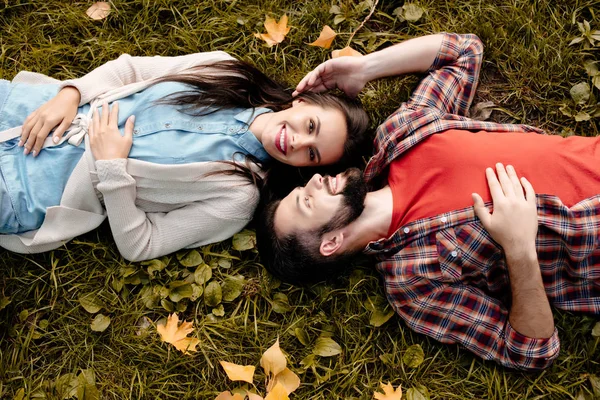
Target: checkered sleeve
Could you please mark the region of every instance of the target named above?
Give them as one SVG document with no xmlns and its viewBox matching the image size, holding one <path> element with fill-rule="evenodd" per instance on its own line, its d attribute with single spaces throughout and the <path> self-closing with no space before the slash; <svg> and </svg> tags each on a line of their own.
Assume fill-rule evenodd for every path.
<svg viewBox="0 0 600 400">
<path fill-rule="evenodd" d="M 550 338 L 540 339 L 525 337 L 512 328 L 508 320 L 508 310 L 500 301 L 487 295 L 476 287 L 464 285 L 459 282 L 450 284 L 413 275 L 407 282 L 386 282 L 389 300 L 399 314 L 412 329 L 444 343 L 459 344 L 486 360 L 494 360 L 507 367 L 526 370 L 539 370 L 548 367 L 558 355 L 560 346 L 556 329 Z"/>
<path fill-rule="evenodd" d="M 423 107 L 435 108 L 445 113 L 466 116 L 475 93 L 483 56 L 483 45 L 481 41 L 476 35 L 470 34 L 461 35 L 452 33 L 445 33 L 439 51 L 427 75 L 420 83 L 408 102 L 404 104 L 409 108 L 415 109 Z"/>
</svg>

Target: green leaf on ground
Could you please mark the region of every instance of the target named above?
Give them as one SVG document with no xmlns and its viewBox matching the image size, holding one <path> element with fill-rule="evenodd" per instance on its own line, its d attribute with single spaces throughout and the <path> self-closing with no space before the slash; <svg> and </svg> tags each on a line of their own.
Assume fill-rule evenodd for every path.
<svg viewBox="0 0 600 400">
<path fill-rule="evenodd" d="M 378 309 L 374 311 L 371 315 L 369 322 L 371 326 L 378 327 L 382 326 L 384 324 L 394 315 L 394 311 L 391 308 L 387 307 L 383 309 Z"/>
<path fill-rule="evenodd" d="M 256 236 L 255 232 L 244 228 L 244 230 L 234 235 L 232 241 L 232 247 L 236 250 L 241 251 L 248 250 L 252 249 L 256 247 Z"/>
<path fill-rule="evenodd" d="M 181 265 L 188 267 L 194 267 L 199 265 L 203 263 L 203 258 L 197 250 L 192 250 L 186 253 L 177 253 L 177 257 Z"/>
<path fill-rule="evenodd" d="M 272 306 L 274 311 L 281 314 L 284 313 L 291 311 L 292 307 L 289 305 L 288 296 L 283 293 L 276 293 L 273 297 Z"/>
<path fill-rule="evenodd" d="M 594 326 L 591 333 L 593 337 L 600 337 L 600 322 L 597 322 Z"/>
<path fill-rule="evenodd" d="M 209 265 L 205 264 L 200 264 L 197 268 L 194 273 L 194 277 L 196 284 L 200 285 L 204 285 L 206 283 L 212 278 L 212 270 Z"/>
<path fill-rule="evenodd" d="M 89 293 L 83 295 L 79 297 L 79 301 L 83 308 L 89 313 L 94 314 L 101 310 L 105 305 L 101 299 L 97 295 L 93 293 Z"/>
<path fill-rule="evenodd" d="M 212 309 L 212 314 L 218 317 L 223 317 L 225 314 L 225 312 L 223 304 L 221 304 L 215 308 Z"/>
<path fill-rule="evenodd" d="M 154 277 L 154 273 L 162 271 L 167 265 L 163 260 L 159 259 L 155 259 L 151 260 L 145 261 L 140 264 L 147 266 L 148 266 L 147 270 L 148 274 L 150 277 Z"/>
<path fill-rule="evenodd" d="M 237 275 L 226 278 L 222 286 L 222 297 L 223 301 L 230 302 L 234 300 L 240 296 L 243 290 L 245 282 L 245 279 L 243 275 Z"/>
<path fill-rule="evenodd" d="M 418 343 L 413 345 L 409 346 L 404 355 L 402 359 L 404 364 L 412 368 L 416 368 L 423 363 L 424 359 L 424 352 L 422 348 Z"/>
<path fill-rule="evenodd" d="M 193 294 L 193 290 L 192 285 L 183 281 L 174 281 L 169 284 L 169 299 L 176 303 L 185 298 L 190 298 Z"/>
<path fill-rule="evenodd" d="M 428 390 L 425 386 L 421 385 L 417 385 L 417 386 L 413 388 L 409 388 L 406 393 L 406 396 L 407 400 L 430 400 L 430 395 Z"/>
<path fill-rule="evenodd" d="M 584 82 L 580 82 L 572 87 L 570 90 L 571 97 L 576 104 L 585 104 L 589 100 L 590 96 L 590 88 L 588 84 Z"/>
<path fill-rule="evenodd" d="M 111 320 L 109 316 L 105 316 L 102 314 L 97 314 L 91 323 L 91 329 L 96 332 L 102 332 L 107 329 L 110 324 Z"/>
<path fill-rule="evenodd" d="M 216 307 L 222 300 L 222 293 L 221 286 L 217 282 L 213 281 L 206 286 L 204 293 L 204 301 L 207 306 L 212 307 Z"/>
<path fill-rule="evenodd" d="M 4 295 L 3 294 L 0 298 L 0 310 L 4 309 L 7 305 L 8 306 L 11 302 L 10 298 Z"/>
<path fill-rule="evenodd" d="M 342 350 L 339 344 L 332 339 L 328 337 L 319 337 L 316 341 L 312 352 L 316 355 L 327 357 L 334 356 L 340 354 Z"/>
</svg>

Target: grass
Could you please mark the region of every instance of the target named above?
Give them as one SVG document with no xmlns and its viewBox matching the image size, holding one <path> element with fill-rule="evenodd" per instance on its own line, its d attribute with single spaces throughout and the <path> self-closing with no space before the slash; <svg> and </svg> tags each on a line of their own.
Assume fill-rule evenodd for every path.
<svg viewBox="0 0 600 400">
<path fill-rule="evenodd" d="M 433 399 L 590 399 L 600 394 L 590 380 L 600 375 L 599 339 L 590 335 L 597 318 L 560 312 L 554 313 L 562 344 L 561 355 L 551 368 L 541 373 L 519 373 L 482 361 L 455 346 L 442 345 L 410 331 L 395 315 L 381 327 L 370 326 L 371 311 L 365 306 L 371 296 L 383 296 L 381 282 L 367 261 L 358 262 L 355 271 L 336 281 L 305 288 L 281 284 L 264 273 L 257 252 L 234 250 L 230 241 L 198 249 L 217 283 L 239 274 L 246 278 L 241 296 L 223 304 L 224 317 L 202 298 L 162 304 L 142 288 L 163 287 L 190 277 L 196 267 L 184 267 L 175 254 L 165 259 L 167 267 L 150 277 L 147 265 L 125 262 L 118 254 L 106 225 L 52 252 L 38 255 L 18 255 L 0 249 L 0 295 L 11 300 L 0 312 L 0 398 L 12 399 L 21 389 L 26 398 L 64 399 L 65 380 L 84 370 L 92 370 L 102 399 L 213 399 L 219 392 L 239 386 L 228 381 L 218 362 L 223 360 L 256 366 L 262 354 L 279 337 L 290 367 L 299 375 L 303 385 L 291 396 L 297 399 L 370 399 L 381 381 L 408 389 L 423 385 Z M 74 1 L 0 0 L 0 78 L 11 79 L 20 69 L 40 72 L 61 79 L 79 76 L 125 52 L 135 55 L 180 55 L 198 51 L 225 50 L 292 85 L 330 54 L 327 50 L 307 46 L 326 23 L 340 33 L 333 47 L 344 47 L 349 36 L 369 12 L 356 1 L 314 0 L 307 2 L 248 0 L 115 0 L 113 13 L 104 21 L 91 21 L 83 14 L 91 2 Z M 572 38 L 580 35 L 575 22 L 590 21 L 597 30 L 600 1 L 578 0 L 497 1 L 486 0 L 451 2 L 424 0 L 417 3 L 427 11 L 419 21 L 411 23 L 396 18 L 392 12 L 404 2 L 380 2 L 372 18 L 355 36 L 352 46 L 364 53 L 419 35 L 442 31 L 478 33 L 486 45 L 485 65 L 476 102 L 490 100 L 497 104 L 491 120 L 535 124 L 555 134 L 598 135 L 598 118 L 578 122 L 558 110 L 564 104 L 576 111 L 594 104 L 574 105 L 568 92 L 574 84 L 590 81 L 583 64 L 586 59 L 598 60 L 598 50 L 568 45 Z M 195 322 L 200 351 L 187 357 L 160 341 L 153 326 L 140 332 L 138 325 L 145 315 L 154 323 L 168 314 L 164 307 L 179 307 L 181 317 Z M 361 97 L 374 121 L 381 121 L 407 97 L 419 78 L 409 76 L 375 82 L 369 85 Z M 270 49 L 253 36 L 262 31 L 265 13 L 277 17 L 287 12 L 292 29 L 284 42 Z M 91 292 L 105 305 L 101 312 L 111 318 L 110 326 L 100 334 L 89 329 L 93 316 L 84 310 L 78 298 Z M 317 337 L 330 336 L 342 347 L 342 354 L 332 357 L 310 356 Z M 424 352 L 424 362 L 414 369 L 401 361 L 410 345 L 419 344 Z M 336 26 L 329 7 L 338 4 L 346 20 Z M 264 394 L 262 369 L 258 368 L 256 382 Z"/>
</svg>

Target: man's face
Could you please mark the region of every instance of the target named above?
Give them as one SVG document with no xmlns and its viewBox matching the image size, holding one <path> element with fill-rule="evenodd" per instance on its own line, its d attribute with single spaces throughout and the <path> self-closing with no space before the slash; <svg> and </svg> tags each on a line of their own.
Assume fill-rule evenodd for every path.
<svg viewBox="0 0 600 400">
<path fill-rule="evenodd" d="M 362 179 L 360 171 L 353 167 L 335 177 L 314 175 L 305 187 L 298 187 L 281 201 L 275 213 L 274 222 L 274 227 L 278 236 L 283 236 L 293 233 L 297 233 L 321 231 L 323 233 L 337 229 L 347 225 L 358 217 L 363 210 L 366 193 L 366 186 Z"/>
</svg>

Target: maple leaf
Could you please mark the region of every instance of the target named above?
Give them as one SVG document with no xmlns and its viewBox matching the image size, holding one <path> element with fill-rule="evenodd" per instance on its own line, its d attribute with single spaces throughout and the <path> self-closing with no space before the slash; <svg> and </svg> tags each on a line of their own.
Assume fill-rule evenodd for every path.
<svg viewBox="0 0 600 400">
<path fill-rule="evenodd" d="M 178 327 L 179 319 L 175 312 L 168 317 L 166 324 L 158 324 L 157 329 L 162 341 L 173 345 L 176 349 L 181 351 L 185 354 L 191 351 L 197 351 L 196 346 L 201 342 L 196 338 L 188 338 L 187 335 L 193 331 L 193 322 L 184 322 Z"/>
<path fill-rule="evenodd" d="M 109 3 L 101 1 L 95 3 L 87 9 L 86 14 L 92 19 L 96 20 L 100 20 L 106 18 L 110 13 L 111 7 Z"/>
<path fill-rule="evenodd" d="M 214 399 L 217 400 L 244 400 L 244 396 L 238 393 L 232 394 L 228 391 L 225 391 L 221 393 Z"/>
<path fill-rule="evenodd" d="M 224 361 L 220 361 L 221 365 L 227 374 L 230 380 L 235 381 L 244 381 L 253 384 L 253 378 L 255 367 L 253 366 L 244 366 Z"/>
<path fill-rule="evenodd" d="M 287 27 L 288 17 L 284 14 L 277 23 L 272 17 L 266 16 L 264 24 L 267 34 L 259 33 L 255 33 L 255 37 L 263 39 L 269 47 L 282 42 L 289 31 L 291 27 Z"/>
<path fill-rule="evenodd" d="M 388 381 L 387 385 L 380 383 L 382 389 L 384 393 L 376 392 L 374 394 L 374 399 L 381 400 L 401 400 L 402 396 L 402 391 L 400 385 L 395 391 L 392 385 Z"/>
<path fill-rule="evenodd" d="M 340 50 L 336 50 L 332 51 L 332 58 L 336 58 L 344 56 L 351 56 L 358 57 L 362 56 L 362 54 L 348 46 Z"/>
<path fill-rule="evenodd" d="M 261 367 L 263 368 L 268 378 L 271 373 L 274 376 L 286 369 L 286 359 L 283 353 L 280 348 L 279 343 L 278 337 L 276 343 L 269 348 L 265 352 L 261 358 L 260 363 Z"/>
<path fill-rule="evenodd" d="M 271 391 L 276 385 L 281 384 L 288 395 L 297 389 L 300 385 L 300 380 L 298 376 L 288 368 L 286 368 L 278 374 L 270 381 L 266 391 Z"/>
<path fill-rule="evenodd" d="M 333 41 L 336 36 L 336 32 L 327 25 L 325 25 L 322 30 L 317 40 L 308 45 L 321 47 L 329 49 Z"/>
<path fill-rule="evenodd" d="M 275 386 L 272 391 L 270 391 L 264 399 L 265 400 L 289 400 L 288 394 L 286 392 L 286 388 L 285 390 L 284 386 L 280 383 L 276 385 Z"/>
</svg>

